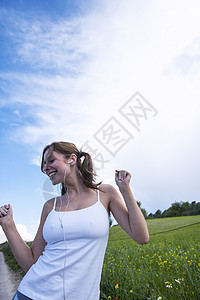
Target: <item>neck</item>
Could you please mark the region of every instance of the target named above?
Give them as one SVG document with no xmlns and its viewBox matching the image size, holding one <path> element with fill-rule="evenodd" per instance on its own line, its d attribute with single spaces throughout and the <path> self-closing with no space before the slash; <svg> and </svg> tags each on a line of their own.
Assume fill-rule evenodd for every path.
<svg viewBox="0 0 200 300">
<path fill-rule="evenodd" d="M 83 192 L 84 192 L 88 189 L 83 182 L 82 178 L 79 176 L 74 176 L 74 177 L 70 179 L 70 178 L 67 179 L 67 183 L 65 184 L 65 188 L 66 187 L 69 194 L 72 198 L 79 195 Z"/>
</svg>

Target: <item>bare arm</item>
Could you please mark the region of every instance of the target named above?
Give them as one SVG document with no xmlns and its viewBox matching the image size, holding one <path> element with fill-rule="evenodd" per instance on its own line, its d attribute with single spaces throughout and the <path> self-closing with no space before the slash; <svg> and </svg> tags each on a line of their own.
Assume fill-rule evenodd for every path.
<svg viewBox="0 0 200 300">
<path fill-rule="evenodd" d="M 115 178 L 116 183 L 122 196 L 124 200 L 126 205 L 122 201 L 120 196 L 114 187 L 110 187 L 110 209 L 117 222 L 128 235 L 139 244 L 143 244 L 148 243 L 149 239 L 149 235 L 147 225 L 144 217 L 140 209 L 137 204 L 136 200 L 135 200 L 130 187 L 129 184 L 131 176 L 128 172 L 124 171 L 116 171 Z"/>
<path fill-rule="evenodd" d="M 0 208 L 0 224 L 7 238 L 12 251 L 17 261 L 26 273 L 30 267 L 34 264 L 42 253 L 46 244 L 42 234 L 42 229 L 49 209 L 49 205 L 45 204 L 43 210 L 39 227 L 31 248 L 24 242 L 19 233 L 14 222 L 13 217 L 12 209 L 11 205 L 6 205 Z"/>
</svg>

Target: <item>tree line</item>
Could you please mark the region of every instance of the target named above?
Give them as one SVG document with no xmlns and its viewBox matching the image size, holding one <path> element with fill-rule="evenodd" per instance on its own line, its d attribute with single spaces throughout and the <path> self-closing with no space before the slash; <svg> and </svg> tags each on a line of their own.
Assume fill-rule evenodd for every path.
<svg viewBox="0 0 200 300">
<path fill-rule="evenodd" d="M 192 201 L 190 204 L 188 201 L 184 202 L 183 201 L 179 202 L 172 203 L 172 205 L 167 209 L 162 212 L 159 208 L 154 214 L 152 213 L 147 214 L 146 210 L 145 209 L 141 209 L 146 211 L 143 213 L 146 219 L 153 218 L 157 218 L 174 217 L 185 216 L 200 215 L 200 202 Z M 146 216 L 145 214 L 146 212 Z"/>
<path fill-rule="evenodd" d="M 184 202 L 183 201 L 179 202 L 172 203 L 171 207 L 170 207 L 162 212 L 159 208 L 154 214 L 152 213 L 150 213 L 148 214 L 146 209 L 142 207 L 142 203 L 139 201 L 137 201 L 137 203 L 145 218 L 146 219 L 158 218 L 173 217 L 185 216 L 200 215 L 200 202 L 192 201 L 190 204 L 188 201 Z M 110 216 L 110 227 L 112 226 L 113 222 L 113 216 Z"/>
</svg>

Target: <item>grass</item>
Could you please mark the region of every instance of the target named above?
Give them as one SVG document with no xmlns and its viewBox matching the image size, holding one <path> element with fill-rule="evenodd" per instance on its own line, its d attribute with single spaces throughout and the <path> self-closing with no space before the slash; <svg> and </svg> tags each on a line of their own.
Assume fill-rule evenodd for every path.
<svg viewBox="0 0 200 300">
<path fill-rule="evenodd" d="M 146 245 L 138 245 L 125 234 L 119 226 L 114 226 L 110 231 L 110 236 L 103 267 L 101 286 L 101 299 L 118 299 L 122 300 L 129 299 L 185 299 L 200 299 L 200 220 L 200 216 L 192 216 L 188 217 L 183 217 L 156 219 L 152 219 L 147 221 L 150 234 L 150 242 Z M 199 224 L 191 225 L 198 222 Z"/>
<path fill-rule="evenodd" d="M 176 217 L 171 218 L 151 219 L 147 220 L 147 223 L 150 235 L 150 242 L 144 247 L 163 247 L 163 249 L 169 247 L 168 249 L 173 247 L 180 246 L 184 249 L 188 249 L 186 247 L 200 249 L 200 219 L 200 215 L 198 216 Z M 133 247 L 139 246 L 132 240 L 128 236 L 119 226 L 115 226 L 110 229 L 110 235 L 107 249 L 108 248 L 120 248 L 124 246 Z M 199 223 L 199 224 L 194 225 L 192 224 Z"/>
</svg>

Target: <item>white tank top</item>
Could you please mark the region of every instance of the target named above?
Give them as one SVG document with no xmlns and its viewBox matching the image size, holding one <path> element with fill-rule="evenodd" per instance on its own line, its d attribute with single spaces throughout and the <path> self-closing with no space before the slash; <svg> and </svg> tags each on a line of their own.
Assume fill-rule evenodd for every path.
<svg viewBox="0 0 200 300">
<path fill-rule="evenodd" d="M 60 212 L 55 211 L 56 200 L 52 210 L 47 217 L 43 229 L 43 236 L 47 243 L 44 251 L 37 261 L 29 270 L 20 283 L 18 290 L 23 294 L 34 300 L 97 300 L 100 296 L 100 284 L 102 267 L 109 234 L 109 219 L 108 212 L 100 201 L 99 196 L 99 191 L 97 191 L 98 199 L 96 203 L 89 207 L 80 210 Z"/>
</svg>

